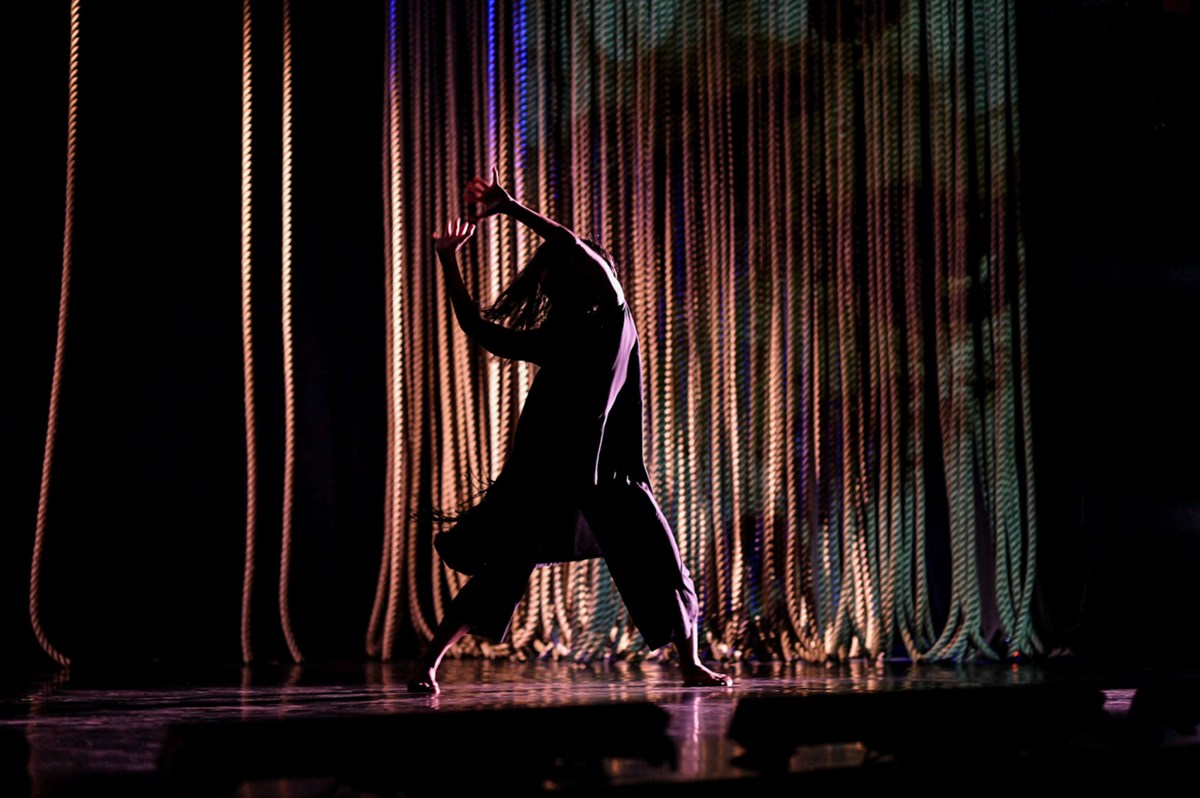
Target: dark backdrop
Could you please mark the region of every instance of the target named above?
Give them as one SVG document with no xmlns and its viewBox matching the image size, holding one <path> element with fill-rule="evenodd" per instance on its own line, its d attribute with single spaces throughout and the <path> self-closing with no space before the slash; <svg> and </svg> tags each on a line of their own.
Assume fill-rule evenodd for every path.
<svg viewBox="0 0 1200 798">
<path fill-rule="evenodd" d="M 131 3 L 83 6 L 77 235 L 59 443 L 54 468 L 42 592 L 43 619 L 55 645 L 78 661 L 107 657 L 238 659 L 245 483 L 239 265 L 241 66 L 241 4 Z M 385 413 L 381 179 L 380 174 L 383 8 L 379 3 L 294 3 L 295 40 L 294 269 L 298 399 L 298 455 L 291 601 L 297 630 L 312 658 L 362 651 L 381 536 Z M 9 115 L 21 143 L 8 151 L 19 176 L 7 193 L 18 202 L 11 232 L 23 254 L 8 263 L 17 280 L 8 295 L 15 406 L 5 417 L 7 467 L 1 640 L 22 657 L 41 657 L 29 628 L 26 603 L 60 275 L 65 137 L 68 3 L 26 3 L 10 32 L 23 39 L 18 98 Z M 255 3 L 254 293 L 260 496 L 254 627 L 257 656 L 286 655 L 277 615 L 283 424 L 280 312 L 280 15 L 278 5 Z"/>
<path fill-rule="evenodd" d="M 1054 643 L 1099 658 L 1200 662 L 1200 648 L 1194 634 L 1200 554 L 1200 441 L 1195 373 L 1200 362 L 1200 263 L 1197 140 L 1197 58 L 1200 53 L 1195 2 L 1035 2 L 1018 4 L 1024 192 L 1028 236 L 1033 380 L 1038 477 L 1041 608 L 1052 621 Z"/>
<path fill-rule="evenodd" d="M 239 281 L 240 4 L 184 5 L 134 2 L 84 5 L 77 232 L 64 390 L 42 585 L 42 618 L 56 645 L 80 662 L 152 658 L 237 661 L 243 549 L 244 467 Z M 1195 575 L 1200 569 L 1200 435 L 1190 383 L 1197 366 L 1200 249 L 1197 245 L 1196 13 L 1191 2 L 1025 2 L 1018 3 L 1025 215 L 1028 235 L 1035 442 L 1040 527 L 1038 613 L 1048 646 L 1100 658 L 1195 661 Z M 360 655 L 373 590 L 382 524 L 385 401 L 380 153 L 383 5 L 297 1 L 293 13 L 296 37 L 295 258 L 299 424 L 292 616 L 309 658 Z M 15 8 L 8 22 L 7 178 L 7 328 L 11 405 L 4 418 L 0 633 L 7 663 L 23 669 L 45 664 L 27 622 L 28 583 L 61 263 L 68 3 L 38 3 Z M 255 303 L 260 459 L 259 551 L 254 624 L 258 657 L 285 656 L 276 610 L 282 434 L 279 310 L 279 13 L 260 3 L 256 18 Z"/>
</svg>

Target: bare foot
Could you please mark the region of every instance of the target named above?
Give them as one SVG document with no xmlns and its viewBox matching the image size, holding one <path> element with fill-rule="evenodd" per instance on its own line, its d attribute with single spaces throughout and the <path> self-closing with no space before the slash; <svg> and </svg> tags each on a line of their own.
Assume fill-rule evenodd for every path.
<svg viewBox="0 0 1200 798">
<path fill-rule="evenodd" d="M 697 687 L 720 686 L 729 687 L 733 686 L 733 679 L 729 675 L 718 673 L 698 663 L 694 663 L 683 667 L 684 687 Z"/>
<path fill-rule="evenodd" d="M 436 679 L 433 669 L 422 667 L 418 667 L 410 676 L 407 682 L 407 689 L 410 693 L 433 694 L 435 695 L 440 693 L 440 687 Z"/>
</svg>

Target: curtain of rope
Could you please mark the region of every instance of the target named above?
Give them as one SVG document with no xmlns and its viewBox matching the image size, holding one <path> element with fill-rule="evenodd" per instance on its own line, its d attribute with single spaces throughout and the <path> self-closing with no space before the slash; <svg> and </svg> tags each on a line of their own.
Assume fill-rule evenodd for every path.
<svg viewBox="0 0 1200 798">
<path fill-rule="evenodd" d="M 718 656 L 764 646 L 780 657 L 809 659 L 888 654 L 898 642 L 918 660 L 1009 655 L 1038 648 L 1030 613 L 1036 540 L 1023 247 L 1019 203 L 1019 151 L 1013 1 L 685 2 L 487 2 L 450 4 L 391 3 L 387 19 L 383 146 L 388 338 L 389 455 L 383 557 L 366 648 L 388 658 L 403 624 L 427 638 L 462 579 L 432 553 L 430 528 L 410 519 L 419 506 L 459 506 L 500 466 L 534 368 L 487 357 L 454 328 L 428 234 L 460 211 L 461 185 L 494 163 L 513 194 L 613 250 L 644 341 L 647 458 L 657 493 L 697 582 L 705 631 Z M 564 655 L 637 654 L 640 644 L 600 560 L 537 570 L 504 647 L 466 640 L 462 648 L 487 655 L 553 650 Z M 507 220 L 485 222 L 462 260 L 468 286 L 488 303 L 533 252 L 535 237 Z M 930 507 L 949 517 L 950 591 L 946 623 L 932 616 L 929 585 Z"/>
</svg>

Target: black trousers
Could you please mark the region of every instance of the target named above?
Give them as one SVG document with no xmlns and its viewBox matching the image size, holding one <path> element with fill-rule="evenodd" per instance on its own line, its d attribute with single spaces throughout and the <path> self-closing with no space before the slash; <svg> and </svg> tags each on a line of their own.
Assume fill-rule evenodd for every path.
<svg viewBox="0 0 1200 798">
<path fill-rule="evenodd" d="M 681 557 L 675 537 L 648 485 L 641 482 L 619 481 L 594 489 L 581 508 L 632 620 L 652 650 L 693 633 L 699 612 L 694 583 Z M 470 632 L 499 643 L 509 634 L 512 618 L 537 563 L 526 558 L 490 562 L 466 582 L 446 611 L 465 624 Z"/>
</svg>

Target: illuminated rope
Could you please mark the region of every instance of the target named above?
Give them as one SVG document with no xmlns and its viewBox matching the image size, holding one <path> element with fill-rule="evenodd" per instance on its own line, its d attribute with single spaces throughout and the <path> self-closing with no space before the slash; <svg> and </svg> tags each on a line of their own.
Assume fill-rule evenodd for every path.
<svg viewBox="0 0 1200 798">
<path fill-rule="evenodd" d="M 252 600 L 255 552 L 257 491 L 257 454 L 254 391 L 252 309 L 252 135 L 253 131 L 252 54 L 252 13 L 250 0 L 243 0 L 242 43 L 241 192 L 241 232 L 240 251 L 245 435 L 247 476 L 245 538 L 241 620 L 241 650 L 244 663 L 249 664 L 253 658 L 251 635 Z"/>
<path fill-rule="evenodd" d="M 1035 539 L 1015 91 L 1011 5 L 934 0 L 902 4 L 897 16 L 884 0 L 842 4 L 503 3 L 490 0 L 484 20 L 449 7 L 406 7 L 404 68 L 414 77 L 412 122 L 400 116 L 396 69 L 388 74 L 390 335 L 390 410 L 389 601 L 402 589 L 413 630 L 423 637 L 464 579 L 434 560 L 405 513 L 428 502 L 460 507 L 503 460 L 534 369 L 479 356 L 451 327 L 442 292 L 422 266 L 400 281 L 400 262 L 426 264 L 429 243 L 391 235 L 405 212 L 418 227 L 454 214 L 461 181 L 496 162 L 514 191 L 584 233 L 598 233 L 621 262 L 622 277 L 642 337 L 647 467 L 699 593 L 703 634 L 714 654 L 735 657 L 754 641 L 776 654 L 813 660 L 888 655 L 896 642 L 917 660 L 996 656 L 981 627 L 985 602 L 999 608 L 1008 653 L 1037 649 L 1030 613 Z M 535 573 L 504 647 L 464 641 L 458 653 L 638 657 L 636 637 L 601 561 L 559 566 Z M 527 229 L 495 226 L 464 254 L 464 278 L 482 303 L 491 299 L 527 259 L 536 241 Z M 935 629 L 927 574 L 928 497 L 950 509 L 950 620 Z M 399 151 L 412 152 L 420 164 L 406 200 L 398 182 Z M 945 481 L 926 481 L 926 456 L 940 460 Z M 979 569 L 995 566 L 994 593 L 982 595 Z M 937 396 L 926 396 L 926 355 L 936 367 Z M 992 564 L 977 558 L 978 535 L 990 535 Z M 443 24 L 444 46 L 417 37 Z M 395 61 L 397 22 L 392 19 L 389 61 Z M 927 409 L 941 435 L 925 435 Z M 423 483 L 417 476 L 421 462 L 434 469 Z M 430 566 L 431 585 L 415 576 Z"/>
<path fill-rule="evenodd" d="M 405 443 L 406 467 L 404 485 L 404 536 L 409 548 L 405 554 L 408 613 L 411 621 L 420 637 L 428 640 L 433 634 L 433 625 L 427 617 L 419 589 L 417 570 L 424 565 L 420 560 L 420 543 L 410 514 L 421 505 L 419 473 L 422 463 L 418 448 L 411 445 L 412 436 L 422 436 L 429 418 L 426 412 L 426 398 L 431 389 L 429 381 L 419 379 L 419 375 L 429 367 L 427 360 L 431 327 L 423 323 L 409 326 L 411 333 L 407 336 L 402 376 L 407 400 L 406 417 L 414 420 Z M 428 125 L 419 129 L 423 139 L 413 154 L 416 167 L 410 177 L 416 197 L 431 196 L 427 178 L 431 173 L 433 133 Z M 414 309 L 417 321 L 429 315 L 429 296 L 425 286 L 426 268 L 419 266 L 409 270 L 403 293 L 404 306 Z M 421 75 L 425 71 L 417 66 L 428 63 L 429 36 L 422 36 L 411 40 L 408 54 L 410 75 Z M 416 113 L 427 119 L 429 86 L 425 80 L 414 80 L 407 83 Z M 415 229 L 422 231 L 435 229 L 428 203 L 417 203 L 409 209 Z M 431 262 L 429 237 L 425 233 L 415 248 L 417 257 L 414 262 L 422 265 Z M 426 30 L 428 25 L 421 15 L 425 8 L 421 3 L 410 7 L 415 16 L 410 21 L 413 29 Z M 427 459 L 436 472 L 436 453 Z"/>
<path fill-rule="evenodd" d="M 1020 487 L 1020 492 L 1025 501 L 1025 567 L 1022 576 L 1022 591 L 1017 615 L 1019 619 L 1011 647 L 1014 653 L 1042 649 L 1034 629 L 1030 610 L 1036 565 L 1036 497 L 1034 487 L 1034 474 L 1028 345 L 1026 271 L 1026 259 L 1023 226 L 1020 210 L 1020 133 L 1018 112 L 1015 8 L 1010 4 L 1005 4 L 1006 67 L 1006 103 L 1010 141 L 1007 155 L 1014 163 L 1013 209 L 1017 287 L 1016 309 L 1018 322 L 1017 349 L 1021 418 L 1024 482 Z"/>
<path fill-rule="evenodd" d="M 49 494 L 64 364 L 66 329 L 69 305 L 71 267 L 73 262 L 79 95 L 80 22 L 80 0 L 72 0 L 70 14 L 70 40 L 68 86 L 68 115 L 62 272 L 57 323 L 55 355 L 39 492 L 39 498 L 31 565 L 29 609 L 32 628 L 41 648 L 61 666 L 69 666 L 70 660 L 53 646 L 44 630 L 40 614 L 40 572 L 45 539 Z"/>
<path fill-rule="evenodd" d="M 922 304 L 922 263 L 919 256 L 918 193 L 922 171 L 921 148 L 917 145 L 921 129 L 919 113 L 920 89 L 917 81 L 920 71 L 920 12 L 914 5 L 906 5 L 901 19 L 902 35 L 901 56 L 903 77 L 901 95 L 903 123 L 902 136 L 908 144 L 902 151 L 904 225 L 905 325 L 909 400 L 908 411 L 909 429 L 906 438 L 906 460 L 911 464 L 905 491 L 905 519 L 904 544 L 911 567 L 905 567 L 914 577 L 913 590 L 904 592 L 909 621 L 900 625 L 909 653 L 924 651 L 931 645 L 934 634 L 930 612 L 925 559 L 925 483 L 924 479 L 925 355 Z"/>
<path fill-rule="evenodd" d="M 279 598 L 281 626 L 293 660 L 298 663 L 303 659 L 292 628 L 288 598 L 293 524 L 295 455 L 295 376 L 292 313 L 292 248 L 293 244 L 292 217 L 292 103 L 292 32 L 289 0 L 283 1 L 282 162 L 282 327 L 285 410 L 284 470 Z"/>
<path fill-rule="evenodd" d="M 527 198 L 536 195 L 530 176 L 525 145 L 528 139 L 526 126 L 529 116 L 527 42 L 528 30 L 527 3 L 517 0 L 513 6 L 511 59 L 513 64 L 512 80 L 503 80 L 498 90 L 502 119 L 500 126 L 502 159 L 509 164 L 510 181 L 516 196 Z M 541 643 L 538 632 L 544 606 L 542 602 L 544 583 L 540 574 L 534 574 L 526 599 L 520 606 L 512 637 L 514 647 L 522 647 L 536 640 Z M 507 283 L 527 258 L 526 245 L 532 233 L 521 225 L 507 225 L 502 243 L 500 276 L 502 283 Z M 531 370 L 525 361 L 508 364 L 504 371 L 507 386 L 503 394 L 506 412 L 510 413 L 513 428 L 526 394 Z M 507 62 L 505 50 L 501 50 L 498 57 Z"/>
<path fill-rule="evenodd" d="M 392 368 L 394 339 L 390 309 L 392 292 L 392 204 L 390 200 L 391 180 L 391 129 L 390 76 L 394 63 L 394 42 L 393 29 L 390 23 L 385 26 L 385 49 L 384 90 L 381 139 L 381 162 L 385 277 L 384 281 L 385 357 L 388 366 L 385 370 L 386 416 L 387 442 L 386 449 L 384 506 L 384 530 L 380 563 L 364 649 L 369 657 L 381 655 L 380 633 L 387 600 L 391 560 L 392 532 L 392 486 L 395 452 L 392 443 L 395 438 L 395 409 L 393 399 Z"/>
<path fill-rule="evenodd" d="M 468 465 L 459 441 L 462 436 L 462 414 L 452 413 L 448 418 L 443 414 L 436 414 L 433 419 L 438 428 L 437 435 L 440 445 L 437 453 L 437 484 L 433 492 L 439 507 L 452 507 L 463 492 Z M 439 374 L 443 376 L 438 382 L 438 406 L 445 408 L 454 407 L 456 402 L 455 386 L 459 377 L 459 362 L 452 332 L 448 325 L 436 325 L 435 330 Z M 458 122 L 454 99 L 455 76 L 452 20 L 445 20 L 445 57 L 443 63 L 447 78 L 442 99 L 447 110 L 447 130 L 457 129 Z M 462 584 L 456 572 L 449 568 L 436 556 L 431 561 L 434 618 L 440 620 L 444 613 L 442 584 L 446 585 L 449 595 L 454 596 Z M 444 281 L 434 279 L 429 313 L 435 314 L 446 308 L 448 303 Z M 445 173 L 451 185 L 459 167 L 457 148 L 449 148 L 446 153 Z M 439 213 L 430 223 L 437 227 L 438 220 L 449 216 L 449 209 L 457 205 L 457 198 L 450 198 L 450 203 L 438 192 Z"/>
<path fill-rule="evenodd" d="M 764 366 L 756 355 L 752 360 L 751 385 L 767 379 L 765 409 L 761 401 L 754 406 L 756 418 L 751 421 L 751 430 L 763 430 L 755 445 L 765 450 L 764 463 L 757 464 L 758 497 L 762 507 L 762 543 L 757 555 L 761 560 L 763 592 L 761 612 L 769 626 L 786 635 L 786 610 L 778 604 L 780 577 L 775 555 L 780 481 L 786 467 L 780 419 L 786 380 L 786 366 L 783 360 L 782 335 L 782 312 L 775 284 L 784 277 L 778 266 L 783 260 L 781 236 L 775 235 L 764 246 L 751 248 L 750 255 L 752 267 L 761 253 L 768 255 L 766 288 L 770 311 L 767 327 L 767 350 Z M 768 193 L 766 210 L 749 216 L 760 230 L 780 216 L 779 200 L 785 187 L 781 179 L 778 122 L 778 45 L 773 37 L 768 44 L 767 62 L 768 76 L 766 93 L 756 82 L 751 110 L 756 112 L 766 96 L 766 123 L 754 146 L 766 148 L 766 166 L 760 172 L 766 181 Z M 756 308 L 761 301 L 760 288 L 761 276 L 751 280 L 750 308 Z M 753 81 L 757 70 L 753 56 L 747 63 L 747 81 Z M 774 26 L 776 8 L 772 5 L 770 18 L 758 22 Z M 757 130 L 752 121 L 749 129 Z"/>
<path fill-rule="evenodd" d="M 885 183 L 883 178 L 882 127 L 878 105 L 881 92 L 885 87 L 878 72 L 880 39 L 873 25 L 870 3 L 864 3 L 858 26 L 866 33 L 863 48 L 863 99 L 865 158 L 865 192 L 868 271 L 866 283 L 868 328 L 866 373 L 859 394 L 868 394 L 859 409 L 859 457 L 867 454 L 867 435 L 875 431 L 879 448 L 890 454 L 885 418 L 888 406 L 883 399 L 884 368 L 886 364 L 886 306 L 882 290 L 885 242 L 881 188 Z M 890 582 L 887 565 L 880 569 L 880 551 L 887 548 L 886 529 L 880 530 L 881 521 L 886 524 L 886 511 L 879 504 L 885 501 L 891 459 L 877 449 L 869 459 L 859 460 L 859 466 L 864 472 L 878 474 L 878 483 L 865 486 L 866 474 L 859 475 L 860 507 L 863 516 L 869 584 L 878 586 L 881 594 L 876 601 L 867 600 L 865 654 L 874 655 L 882 649 L 887 631 L 882 628 L 879 610 L 890 604 Z"/>
<path fill-rule="evenodd" d="M 390 249 L 387 258 L 387 267 L 390 275 L 389 318 L 392 345 L 391 356 L 388 366 L 393 418 L 390 425 L 392 437 L 389 441 L 391 472 L 389 476 L 387 508 L 390 512 L 386 533 L 392 538 L 386 552 L 390 559 L 388 593 L 381 655 L 384 660 L 391 660 L 398 623 L 399 599 L 402 586 L 402 559 L 408 537 L 405 533 L 404 481 L 406 474 L 407 432 L 404 381 L 402 371 L 405 347 L 405 334 L 403 292 L 404 235 L 402 189 L 402 144 L 400 123 L 402 119 L 397 8 L 396 0 L 391 0 L 388 10 L 389 52 L 387 91 L 389 159 L 387 198 L 391 228 L 388 238 Z"/>
</svg>

